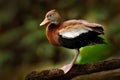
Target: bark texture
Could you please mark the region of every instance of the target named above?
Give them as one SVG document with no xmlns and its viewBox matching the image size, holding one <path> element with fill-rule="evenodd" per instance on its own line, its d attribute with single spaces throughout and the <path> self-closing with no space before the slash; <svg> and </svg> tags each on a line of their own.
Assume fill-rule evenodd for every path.
<svg viewBox="0 0 120 80">
<path fill-rule="evenodd" d="M 120 59 L 111 59 L 113 60 L 102 61 L 93 63 L 85 64 L 74 65 L 70 71 L 66 74 L 63 74 L 65 73 L 61 70 L 56 68 L 54 69 L 46 70 L 38 71 L 34 71 L 29 74 L 25 77 L 25 80 L 120 80 Z"/>
</svg>

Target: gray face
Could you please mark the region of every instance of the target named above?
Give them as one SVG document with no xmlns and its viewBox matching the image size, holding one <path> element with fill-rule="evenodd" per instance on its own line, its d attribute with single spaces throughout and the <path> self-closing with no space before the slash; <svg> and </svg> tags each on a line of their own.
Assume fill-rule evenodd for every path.
<svg viewBox="0 0 120 80">
<path fill-rule="evenodd" d="M 52 13 L 51 13 L 46 16 L 47 18 L 51 23 L 58 24 L 60 23 L 60 19 L 61 19 L 59 14 L 56 12 L 57 13 L 54 12 Z"/>
</svg>

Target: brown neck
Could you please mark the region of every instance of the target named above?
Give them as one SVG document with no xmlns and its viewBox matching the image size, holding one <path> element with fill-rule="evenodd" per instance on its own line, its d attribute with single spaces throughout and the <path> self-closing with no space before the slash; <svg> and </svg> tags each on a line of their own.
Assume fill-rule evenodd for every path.
<svg viewBox="0 0 120 80">
<path fill-rule="evenodd" d="M 57 25 L 52 23 L 49 23 L 51 24 L 47 24 L 49 25 L 47 26 L 49 30 L 56 28 Z"/>
<path fill-rule="evenodd" d="M 54 45 L 60 46 L 58 45 L 60 45 L 58 41 L 58 32 L 57 30 L 59 26 L 60 25 L 56 25 L 51 23 L 49 24 L 48 25 L 46 29 L 46 34 L 47 38 L 51 44 L 52 43 Z"/>
</svg>

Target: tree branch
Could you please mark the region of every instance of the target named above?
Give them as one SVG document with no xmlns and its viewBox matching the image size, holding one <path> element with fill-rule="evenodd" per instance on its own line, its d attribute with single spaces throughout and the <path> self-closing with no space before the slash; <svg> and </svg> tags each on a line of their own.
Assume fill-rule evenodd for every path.
<svg viewBox="0 0 120 80">
<path fill-rule="evenodd" d="M 44 70 L 39 72 L 39 71 L 34 71 L 26 76 L 25 80 L 70 80 L 74 78 L 74 80 L 80 80 L 78 78 L 81 78 L 83 80 L 82 78 L 86 78 L 86 79 L 84 79 L 84 80 L 88 80 L 87 78 L 89 78 L 85 76 L 89 76 L 90 79 L 90 75 L 95 75 L 95 74 L 98 74 L 97 76 L 95 76 L 96 79 L 92 79 L 92 78 L 94 78 L 94 77 L 91 77 L 91 80 L 96 80 L 97 78 L 100 77 L 99 73 L 101 72 L 102 74 L 105 74 L 103 75 L 104 76 L 106 74 L 106 77 L 105 77 L 106 79 L 99 79 L 99 80 L 108 80 L 107 78 L 110 78 L 109 80 L 118 80 L 118 79 L 115 79 L 115 75 L 113 79 L 111 77 L 113 77 L 113 76 L 110 76 L 110 75 L 112 75 L 113 72 L 115 73 L 116 72 L 116 73 L 119 73 L 119 75 L 117 75 L 117 78 L 119 78 L 120 79 L 120 59 L 113 59 L 113 60 L 101 61 L 101 62 L 89 63 L 89 64 L 79 64 L 79 65 L 74 65 L 72 68 L 67 74 L 64 74 L 64 72 L 62 70 L 56 68 L 56 69 Z M 95 74 L 92 74 L 92 73 L 95 73 Z M 107 74 L 110 74 L 110 75 L 107 75 Z M 107 77 L 107 76 L 109 76 L 109 77 Z M 101 75 L 101 76 L 103 76 Z M 102 72 L 101 72 L 102 71 Z M 117 71 L 117 72 L 116 72 Z"/>
</svg>

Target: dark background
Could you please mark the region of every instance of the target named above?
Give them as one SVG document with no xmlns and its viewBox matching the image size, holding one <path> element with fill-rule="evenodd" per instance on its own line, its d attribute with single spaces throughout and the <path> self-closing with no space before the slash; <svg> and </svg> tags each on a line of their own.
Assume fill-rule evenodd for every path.
<svg viewBox="0 0 120 80">
<path fill-rule="evenodd" d="M 81 49 L 81 55 L 78 59 L 76 63 L 78 64 L 83 63 L 87 63 L 99 61 L 104 60 L 114 55 L 118 55 L 116 56 L 119 57 L 120 49 L 120 0 L 0 0 L 0 80 L 24 80 L 24 77 L 30 72 L 34 70 L 48 69 L 49 68 L 57 67 L 70 62 L 72 59 L 75 51 L 73 50 L 68 49 L 60 47 L 56 47 L 52 45 L 47 41 L 45 33 L 45 26 L 41 27 L 39 27 L 39 25 L 42 21 L 43 20 L 46 13 L 48 11 L 52 9 L 56 9 L 61 15 L 63 19 L 64 20 L 77 18 L 75 19 L 84 19 L 89 21 L 92 22 L 98 23 L 103 25 L 105 29 L 105 34 L 104 38 L 107 43 L 106 45 L 101 45 L 89 46 Z"/>
</svg>

